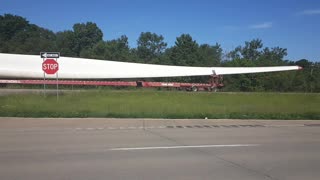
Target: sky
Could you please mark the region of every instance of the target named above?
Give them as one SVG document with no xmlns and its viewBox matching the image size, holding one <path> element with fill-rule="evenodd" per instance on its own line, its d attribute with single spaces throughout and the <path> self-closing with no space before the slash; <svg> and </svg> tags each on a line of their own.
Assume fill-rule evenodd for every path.
<svg viewBox="0 0 320 180">
<path fill-rule="evenodd" d="M 39 0 L 0 0 L 0 15 L 8 13 L 25 17 L 31 23 L 56 32 L 66 30 L 71 30 L 75 23 L 95 22 L 103 32 L 105 41 L 117 38 L 123 35 L 127 35 L 129 39 L 129 43 L 131 47 L 135 47 L 138 38 L 141 32 L 152 32 L 163 35 L 169 47 L 174 45 L 176 38 L 184 33 L 188 33 L 200 44 L 206 43 L 212 45 L 219 43 L 226 52 L 230 51 L 239 45 L 243 45 L 245 41 L 249 41 L 256 38 L 262 39 L 265 47 L 275 47 L 277 46 L 288 49 L 288 56 L 285 58 L 291 60 L 307 59 L 313 61 L 320 61 L 320 0 L 270 0 L 266 1 L 248 0 L 165 0 L 158 1 L 144 0 L 92 0 L 88 1 L 72 0 L 53 0 L 49 1 Z"/>
</svg>

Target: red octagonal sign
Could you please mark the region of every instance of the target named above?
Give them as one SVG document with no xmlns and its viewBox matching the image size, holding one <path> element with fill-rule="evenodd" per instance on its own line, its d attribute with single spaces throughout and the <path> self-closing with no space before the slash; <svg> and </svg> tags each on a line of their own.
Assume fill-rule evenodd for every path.
<svg viewBox="0 0 320 180">
<path fill-rule="evenodd" d="M 47 74 L 54 74 L 59 70 L 59 66 L 58 62 L 53 59 L 46 59 L 42 64 L 42 70 Z"/>
</svg>

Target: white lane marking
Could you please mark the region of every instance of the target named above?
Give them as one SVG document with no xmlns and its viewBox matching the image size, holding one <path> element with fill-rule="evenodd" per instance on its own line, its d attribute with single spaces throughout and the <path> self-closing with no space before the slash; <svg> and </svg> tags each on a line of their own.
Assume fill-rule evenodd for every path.
<svg viewBox="0 0 320 180">
<path fill-rule="evenodd" d="M 304 125 L 264 125 L 267 127 L 304 127 Z"/>
<path fill-rule="evenodd" d="M 225 145 L 203 145 L 185 146 L 168 146 L 150 147 L 142 147 L 124 148 L 112 148 L 108 150 L 113 151 L 122 151 L 139 150 L 149 150 L 166 149 L 177 149 L 194 148 L 205 148 L 222 147 L 244 147 L 255 146 L 259 146 L 259 144 L 229 144 Z"/>
</svg>

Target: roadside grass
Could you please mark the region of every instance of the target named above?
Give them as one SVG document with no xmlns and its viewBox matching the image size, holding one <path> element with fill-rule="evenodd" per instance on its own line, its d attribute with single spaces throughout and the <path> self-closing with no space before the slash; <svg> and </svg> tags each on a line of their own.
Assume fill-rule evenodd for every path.
<svg viewBox="0 0 320 180">
<path fill-rule="evenodd" d="M 48 95 L 45 97 L 39 94 L 16 95 L 0 96 L 0 116 L 7 117 L 92 117 L 137 118 L 214 118 L 249 119 L 320 119 L 320 94 L 288 93 L 213 93 L 203 92 L 199 93 L 187 92 L 165 91 L 140 91 L 107 90 L 103 91 L 88 91 L 77 93 L 65 93 L 57 99 L 55 95 Z"/>
</svg>

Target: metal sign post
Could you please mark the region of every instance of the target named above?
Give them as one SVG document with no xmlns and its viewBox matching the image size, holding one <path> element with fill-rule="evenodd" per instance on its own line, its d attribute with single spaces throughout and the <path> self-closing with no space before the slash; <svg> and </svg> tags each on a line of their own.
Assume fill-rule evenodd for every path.
<svg viewBox="0 0 320 180">
<path fill-rule="evenodd" d="M 56 81 L 57 85 L 56 83 L 57 87 L 57 101 L 59 98 L 59 89 L 58 76 L 58 72 L 56 72 Z M 57 62 L 57 59 L 56 60 Z"/>
<path fill-rule="evenodd" d="M 43 92 L 44 98 L 46 95 L 46 88 L 45 84 L 46 86 L 45 81 L 45 74 L 46 74 L 43 70 L 43 80 L 44 78 L 43 85 L 44 91 Z M 44 57 L 43 59 L 43 63 L 45 61 Z"/>
<path fill-rule="evenodd" d="M 43 60 L 42 67 L 42 69 L 44 73 L 44 96 L 45 94 L 45 89 L 46 91 L 45 82 L 45 74 L 56 74 L 57 92 L 57 101 L 59 98 L 59 89 L 58 72 L 59 68 L 58 59 L 60 56 L 60 52 L 40 52 L 40 56 Z M 51 58 L 53 59 L 50 59 Z"/>
</svg>

